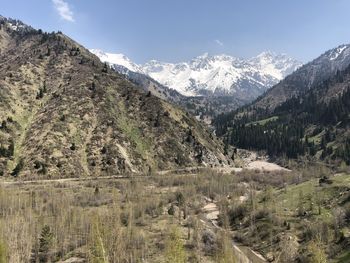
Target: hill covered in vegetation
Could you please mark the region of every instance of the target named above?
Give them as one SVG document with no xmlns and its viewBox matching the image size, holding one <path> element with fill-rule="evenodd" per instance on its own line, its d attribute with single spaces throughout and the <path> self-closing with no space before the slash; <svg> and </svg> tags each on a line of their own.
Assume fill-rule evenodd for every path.
<svg viewBox="0 0 350 263">
<path fill-rule="evenodd" d="M 263 150 L 273 157 L 280 157 L 297 158 L 301 156 L 307 156 L 312 160 L 325 160 L 338 163 L 342 160 L 350 165 L 350 136 L 349 131 L 350 97 L 350 65 L 341 70 L 335 70 L 328 79 L 314 81 L 310 87 L 303 86 L 300 81 L 293 89 L 293 79 L 301 79 L 301 73 L 307 69 L 299 70 L 287 78 L 255 102 L 236 111 L 218 116 L 214 122 L 217 130 L 217 134 L 225 137 L 227 143 L 248 149 Z M 276 103 L 272 103 L 270 99 L 273 90 L 280 90 L 285 94 L 290 94 Z M 262 107 L 263 100 L 268 104 Z M 275 102 L 278 97 L 273 96 Z M 314 68 L 310 63 L 309 67 Z M 269 101 L 273 104 L 267 103 Z"/>
<path fill-rule="evenodd" d="M 111 175 L 130 172 L 139 173 L 151 173 L 156 170 L 161 170 L 179 167 L 222 164 L 226 162 L 221 143 L 193 118 L 180 109 L 148 93 L 142 91 L 124 77 L 110 69 L 86 49 L 60 32 L 56 33 L 45 33 L 40 30 L 36 30 L 16 20 L 1 18 L 0 41 L 0 124 L 0 174 L 27 177 L 63 177 Z"/>
</svg>

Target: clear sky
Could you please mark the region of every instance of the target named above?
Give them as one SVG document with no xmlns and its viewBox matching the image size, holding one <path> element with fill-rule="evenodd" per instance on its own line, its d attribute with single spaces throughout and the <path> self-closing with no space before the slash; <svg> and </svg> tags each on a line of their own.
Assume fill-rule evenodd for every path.
<svg viewBox="0 0 350 263">
<path fill-rule="evenodd" d="M 263 51 L 267 50 L 286 53 L 304 62 L 309 61 L 329 49 L 345 43 L 350 43 L 350 0 L 345 0 L 1 0 L 0 14 L 6 17 L 16 18 L 36 28 L 40 28 L 46 31 L 62 31 L 88 48 L 98 48 L 108 52 L 123 53 L 139 64 L 151 59 L 173 62 L 188 60 L 203 53 L 218 54 L 224 53 L 240 57 L 252 57 Z"/>
</svg>

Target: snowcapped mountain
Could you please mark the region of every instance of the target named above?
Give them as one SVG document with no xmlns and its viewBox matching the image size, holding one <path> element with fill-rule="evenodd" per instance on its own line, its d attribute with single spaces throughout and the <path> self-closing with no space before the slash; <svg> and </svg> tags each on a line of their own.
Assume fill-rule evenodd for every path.
<svg viewBox="0 0 350 263">
<path fill-rule="evenodd" d="M 161 84 L 177 91 L 183 95 L 188 96 L 211 95 L 227 95 L 236 97 L 241 99 L 250 100 L 254 99 L 301 66 L 301 63 L 291 58 L 284 54 L 277 54 L 270 52 L 264 52 L 256 57 L 249 59 L 242 59 L 226 55 L 219 55 L 211 56 L 207 53 L 197 57 L 188 62 L 176 63 L 168 63 L 152 60 L 143 65 L 138 65 L 134 63 L 124 55 L 105 53 L 99 50 L 91 50 L 91 52 L 98 56 L 102 61 L 110 63 L 117 70 L 125 74 L 125 68 L 131 71 L 147 75 Z M 114 65 L 120 65 L 124 68 L 120 69 Z"/>
<path fill-rule="evenodd" d="M 96 49 L 90 49 L 90 52 L 96 55 L 103 62 L 109 63 L 111 65 L 118 65 L 123 67 L 133 72 L 139 73 L 143 73 L 142 69 L 143 68 L 138 65 L 132 62 L 129 58 L 122 54 L 116 54 L 103 52 L 102 50 Z"/>
</svg>

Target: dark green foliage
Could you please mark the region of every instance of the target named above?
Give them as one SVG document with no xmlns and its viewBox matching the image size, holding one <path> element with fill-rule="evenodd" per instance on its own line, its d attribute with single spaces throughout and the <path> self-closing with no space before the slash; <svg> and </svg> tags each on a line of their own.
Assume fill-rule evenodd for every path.
<svg viewBox="0 0 350 263">
<path fill-rule="evenodd" d="M 39 239 L 39 253 L 41 254 L 41 258 L 44 259 L 42 262 L 46 262 L 48 258 L 48 254 L 52 244 L 53 236 L 53 235 L 49 226 L 47 226 L 47 225 L 43 227 L 40 238 Z"/>
<path fill-rule="evenodd" d="M 46 175 L 47 173 L 47 168 L 45 163 L 39 161 L 35 161 L 34 163 L 34 167 L 37 171 L 38 169 L 38 173 Z"/>
<path fill-rule="evenodd" d="M 245 216 L 249 213 L 249 210 L 247 206 L 243 204 L 242 204 L 231 208 L 228 212 L 228 216 L 230 224 L 232 226 L 243 220 Z"/>
<path fill-rule="evenodd" d="M 169 209 L 168 210 L 168 214 L 170 215 L 174 215 L 175 213 L 175 209 L 174 205 L 171 205 Z"/>
<path fill-rule="evenodd" d="M 288 100 L 273 111 L 269 113 L 263 111 L 257 114 L 247 115 L 236 117 L 241 112 L 237 111 L 233 113 L 218 116 L 214 122 L 218 135 L 225 135 L 228 143 L 242 148 L 256 150 L 266 150 L 270 156 L 279 156 L 284 155 L 289 158 L 297 158 L 298 156 L 308 154 L 314 156 L 318 150 L 322 150 L 321 159 L 331 156 L 341 158 L 350 164 L 350 145 L 347 143 L 334 154 L 333 147 L 327 147 L 328 143 L 336 140 L 336 135 L 331 127 L 340 124 L 345 128 L 350 122 L 350 88 L 349 88 L 339 96 L 326 103 L 318 100 L 319 95 L 311 92 L 299 97 L 295 97 Z M 321 139 L 321 144 L 316 146 L 314 142 L 309 140 L 306 130 L 311 125 L 316 125 L 313 137 L 325 129 L 325 132 Z M 266 122 L 256 122 L 272 117 L 278 117 Z"/>
<path fill-rule="evenodd" d="M 345 141 L 345 142 L 342 146 L 338 148 L 335 154 L 338 157 L 342 159 L 349 165 L 350 165 L 350 138 Z"/>
<path fill-rule="evenodd" d="M 42 263 L 51 262 L 50 260 L 52 255 L 51 248 L 52 250 L 53 237 L 53 233 L 51 232 L 51 228 L 47 225 L 45 225 L 42 229 L 39 239 L 39 241 L 35 248 L 33 250 L 31 260 L 32 263 Z"/>
<path fill-rule="evenodd" d="M 37 94 L 36 99 L 41 99 L 43 98 L 45 93 L 47 93 L 47 89 L 45 81 L 43 85 L 43 86 L 39 88 L 39 90 Z"/>
<path fill-rule="evenodd" d="M 74 151 L 76 150 L 76 146 L 75 143 L 72 143 L 70 147 L 71 150 Z"/>
<path fill-rule="evenodd" d="M 185 204 L 185 199 L 184 195 L 180 192 L 177 192 L 176 195 L 176 200 L 179 206 L 181 206 Z"/>
<path fill-rule="evenodd" d="M 24 163 L 22 159 L 21 159 L 11 173 L 12 176 L 17 177 L 22 169 L 23 169 Z"/>
<path fill-rule="evenodd" d="M 36 99 L 39 99 L 43 98 L 44 94 L 42 89 L 39 89 L 38 93 L 37 94 Z"/>
<path fill-rule="evenodd" d="M 72 47 L 70 51 L 70 56 L 78 56 L 80 53 L 80 49 L 78 48 Z"/>
<path fill-rule="evenodd" d="M 102 71 L 103 73 L 107 73 L 108 71 L 108 67 L 107 63 L 104 63 L 104 65 Z"/>
<path fill-rule="evenodd" d="M 95 82 L 92 82 L 90 88 L 89 86 L 89 90 L 94 91 L 96 91 L 96 86 Z"/>
<path fill-rule="evenodd" d="M 7 124 L 6 120 L 3 120 L 0 127 L 2 129 L 6 129 L 7 128 Z"/>
<path fill-rule="evenodd" d="M 305 153 L 307 145 L 302 141 L 304 133 L 303 127 L 297 123 L 292 122 L 288 124 L 270 123 L 264 125 L 256 124 L 246 125 L 242 124 L 234 125 L 232 130 L 229 134 L 229 142 L 233 145 L 246 149 L 267 150 L 268 155 L 275 156 L 279 154 L 284 154 L 288 157 L 295 158 L 299 155 Z"/>
<path fill-rule="evenodd" d="M 9 145 L 7 147 L 0 145 L 0 157 L 8 157 L 6 158 L 13 156 L 14 152 L 14 143 L 11 139 L 9 142 Z"/>
</svg>

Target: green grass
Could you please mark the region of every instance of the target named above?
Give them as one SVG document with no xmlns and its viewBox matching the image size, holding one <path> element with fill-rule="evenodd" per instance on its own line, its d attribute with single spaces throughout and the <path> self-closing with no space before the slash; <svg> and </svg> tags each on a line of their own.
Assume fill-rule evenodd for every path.
<svg viewBox="0 0 350 263">
<path fill-rule="evenodd" d="M 262 126 L 268 123 L 268 122 L 272 122 L 277 120 L 280 118 L 277 116 L 272 116 L 272 117 L 265 119 L 257 121 L 251 122 L 246 124 L 246 126 L 253 125 L 262 125 Z"/>
<path fill-rule="evenodd" d="M 129 118 L 124 104 L 122 101 L 116 101 L 114 97 L 112 92 L 108 92 L 107 97 L 107 101 L 110 107 L 109 108 L 111 112 L 111 118 L 115 120 L 118 124 L 118 126 L 128 138 L 131 141 L 136 144 L 136 152 L 140 154 L 146 160 L 150 152 L 152 143 L 150 139 L 143 136 L 141 131 L 137 124 L 137 122 L 131 118 Z"/>
<path fill-rule="evenodd" d="M 333 184 L 329 185 L 319 186 L 318 179 L 313 179 L 309 181 L 296 185 L 288 186 L 286 190 L 278 190 L 274 193 L 276 194 L 275 200 L 280 200 L 280 205 L 279 206 L 281 210 L 280 213 L 286 217 L 293 217 L 300 206 L 300 203 L 307 210 L 312 209 L 310 212 L 315 219 L 320 219 L 329 222 L 332 220 L 332 212 L 330 208 L 323 205 L 321 205 L 321 215 L 318 214 L 318 202 L 325 203 L 323 202 L 330 203 L 335 205 L 338 201 L 339 195 L 339 190 L 345 186 L 350 186 L 350 175 L 346 174 L 343 174 L 333 177 L 332 176 Z"/>
<path fill-rule="evenodd" d="M 151 143 L 148 139 L 143 137 L 141 132 L 139 128 L 136 125 L 133 120 L 129 119 L 126 115 L 122 114 L 120 115 L 118 119 L 118 125 L 120 128 L 129 139 L 136 144 L 136 150 L 139 154 L 145 158 L 147 157 L 147 153 L 150 151 L 151 147 Z"/>
<path fill-rule="evenodd" d="M 334 261 L 334 263 L 346 263 L 350 262 L 350 251 L 349 251 L 347 252 L 346 252 L 339 257 L 339 258 Z"/>
<path fill-rule="evenodd" d="M 312 142 L 316 144 L 317 145 L 321 143 L 322 136 L 324 135 L 324 131 L 322 131 L 322 132 L 316 135 L 309 138 L 308 137 L 309 142 Z"/>
</svg>

